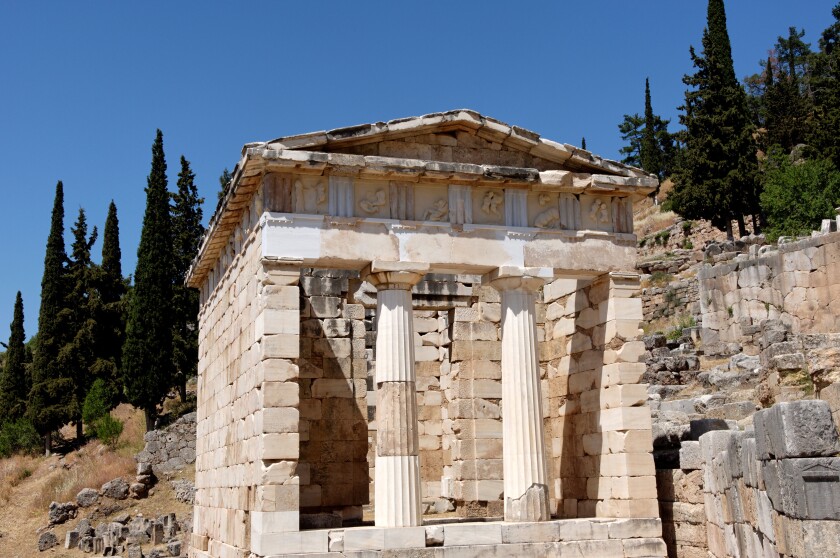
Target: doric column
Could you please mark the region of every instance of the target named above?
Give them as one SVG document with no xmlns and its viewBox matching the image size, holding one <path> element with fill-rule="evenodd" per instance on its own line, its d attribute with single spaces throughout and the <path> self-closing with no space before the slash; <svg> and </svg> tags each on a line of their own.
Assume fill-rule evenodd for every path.
<svg viewBox="0 0 840 558">
<path fill-rule="evenodd" d="M 428 264 L 380 262 L 373 262 L 361 275 L 377 288 L 376 361 L 375 375 L 377 394 L 376 414 L 377 422 L 377 437 L 375 471 L 375 526 L 392 527 L 419 526 L 422 522 L 415 372 L 413 316 L 411 289 L 429 269 Z"/>
<path fill-rule="evenodd" d="M 504 505 L 506 521 L 541 521 L 550 519 L 541 390 L 538 361 L 535 308 L 536 292 L 545 281 L 551 278 L 553 270 L 541 268 L 501 268 L 485 277 L 487 281 L 501 293 L 502 333 L 502 394 Z"/>
</svg>

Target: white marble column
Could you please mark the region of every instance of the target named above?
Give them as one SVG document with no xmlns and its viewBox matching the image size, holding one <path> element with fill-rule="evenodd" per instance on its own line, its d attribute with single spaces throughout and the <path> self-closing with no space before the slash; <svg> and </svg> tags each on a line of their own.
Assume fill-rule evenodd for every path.
<svg viewBox="0 0 840 558">
<path fill-rule="evenodd" d="M 428 265 L 382 262 L 373 262 L 361 275 L 377 288 L 376 361 L 375 377 L 377 393 L 376 417 L 377 421 L 377 437 L 375 471 L 375 525 L 382 527 L 418 526 L 422 524 L 420 473 L 415 374 L 413 317 L 411 289 L 428 270 Z"/>
<path fill-rule="evenodd" d="M 550 519 L 541 390 L 537 344 L 535 305 L 537 291 L 552 274 L 550 269 L 538 268 L 501 268 L 487 277 L 489 283 L 501 293 L 502 317 L 502 398 L 503 441 L 504 507 L 506 521 L 541 521 Z"/>
</svg>

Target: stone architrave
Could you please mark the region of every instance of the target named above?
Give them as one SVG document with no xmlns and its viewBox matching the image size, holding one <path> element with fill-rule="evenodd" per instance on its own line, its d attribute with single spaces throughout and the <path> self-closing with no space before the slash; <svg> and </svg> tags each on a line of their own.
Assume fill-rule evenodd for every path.
<svg viewBox="0 0 840 558">
<path fill-rule="evenodd" d="M 421 525 L 422 521 L 419 455 L 412 299 L 411 290 L 429 269 L 428 264 L 373 262 L 361 274 L 377 289 L 376 360 L 375 378 L 377 393 L 377 437 L 375 471 L 375 526 L 380 527 L 408 527 Z"/>
<path fill-rule="evenodd" d="M 537 350 L 536 317 L 536 292 L 552 275 L 552 270 L 543 268 L 499 268 L 485 278 L 501 295 L 502 331 L 502 375 L 504 508 L 506 521 L 542 521 L 550 519 L 541 389 Z"/>
</svg>

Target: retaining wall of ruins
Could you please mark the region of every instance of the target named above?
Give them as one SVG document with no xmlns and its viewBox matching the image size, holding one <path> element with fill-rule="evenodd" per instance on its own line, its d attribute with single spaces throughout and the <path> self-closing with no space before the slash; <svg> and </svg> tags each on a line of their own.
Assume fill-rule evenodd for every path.
<svg viewBox="0 0 840 558">
<path fill-rule="evenodd" d="M 786 557 L 797 558 L 835 555 L 840 531 L 840 459 L 835 456 L 840 448 L 835 420 L 840 406 L 840 390 L 828 390 L 830 401 L 812 400 L 780 403 L 754 414 L 754 430 L 712 430 L 701 435 L 698 441 L 683 440 L 679 454 L 679 468 L 657 470 L 660 509 L 664 537 L 670 557 L 687 558 L 713 557 L 718 558 Z"/>
<path fill-rule="evenodd" d="M 789 326 L 794 333 L 826 333 L 840 330 L 840 237 L 840 233 L 829 233 L 798 241 L 772 246 L 751 246 L 748 254 L 735 255 L 731 261 L 705 266 L 698 272 L 700 307 L 702 312 L 703 343 L 743 343 L 746 351 L 762 320 L 777 319 Z"/>
</svg>

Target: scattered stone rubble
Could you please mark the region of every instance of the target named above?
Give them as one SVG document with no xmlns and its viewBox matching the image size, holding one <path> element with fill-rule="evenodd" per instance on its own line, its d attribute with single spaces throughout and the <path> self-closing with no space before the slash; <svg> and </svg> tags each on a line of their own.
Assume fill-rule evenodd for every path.
<svg viewBox="0 0 840 558">
<path fill-rule="evenodd" d="M 154 519 L 147 519 L 140 515 L 133 518 L 127 515 L 120 516 L 107 523 L 100 523 L 94 528 L 88 519 L 82 519 L 76 527 L 66 533 L 64 549 L 78 549 L 83 552 L 106 556 L 133 556 L 150 558 L 171 556 L 178 557 L 182 555 L 182 542 L 179 533 L 189 533 L 193 527 L 190 517 L 179 522 L 173 512 Z M 39 540 L 39 550 L 51 549 L 49 534 L 55 539 L 55 535 L 46 531 Z M 159 546 L 166 544 L 166 549 L 152 549 L 145 556 L 142 550 L 143 545 Z M 52 546 L 58 545 L 57 541 Z"/>
</svg>

